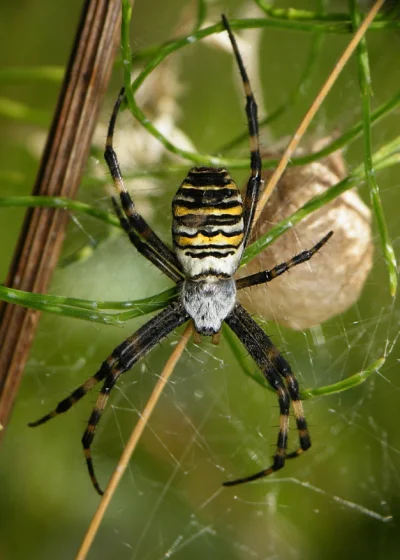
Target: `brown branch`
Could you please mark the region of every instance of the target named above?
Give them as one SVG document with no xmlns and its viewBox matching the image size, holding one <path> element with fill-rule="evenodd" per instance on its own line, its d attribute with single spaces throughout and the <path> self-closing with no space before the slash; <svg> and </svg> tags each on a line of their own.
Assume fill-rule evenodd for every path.
<svg viewBox="0 0 400 560">
<path fill-rule="evenodd" d="M 102 98 L 110 77 L 119 37 L 121 9 L 119 0 L 85 0 L 80 20 L 54 117 L 33 190 L 34 195 L 62 196 L 74 198 L 86 163 L 92 136 Z M 33 292 L 46 292 L 59 256 L 68 219 L 68 213 L 62 210 L 35 208 L 27 211 L 6 283 L 7 286 Z M 24 368 L 36 330 L 40 314 L 34 310 L 27 310 L 15 305 L 3 303 L 0 308 L 0 428 L 4 428 L 8 421 Z"/>
</svg>

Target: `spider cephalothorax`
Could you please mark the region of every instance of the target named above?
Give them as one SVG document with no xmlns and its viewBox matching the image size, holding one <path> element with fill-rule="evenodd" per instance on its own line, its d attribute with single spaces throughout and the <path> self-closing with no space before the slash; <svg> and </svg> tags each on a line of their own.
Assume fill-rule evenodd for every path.
<svg viewBox="0 0 400 560">
<path fill-rule="evenodd" d="M 229 35 L 244 86 L 251 153 L 250 161 L 251 173 L 243 201 L 237 186 L 225 169 L 206 167 L 192 168 L 173 199 L 173 251 L 162 241 L 136 210 L 134 203 L 125 187 L 113 144 L 113 136 L 117 116 L 124 94 L 122 90 L 115 105 L 109 127 L 105 155 L 120 201 L 120 205 L 113 196 L 112 201 L 122 227 L 137 250 L 179 286 L 178 298 L 116 348 L 103 363 L 98 371 L 68 397 L 59 403 L 57 408 L 29 426 L 37 426 L 69 409 L 99 382 L 103 384 L 82 439 L 88 470 L 95 489 L 102 494 L 94 472 L 90 449 L 97 426 L 112 389 L 122 374 L 127 371 L 172 331 L 188 320 L 192 320 L 197 334 L 211 336 L 216 342 L 223 321 L 233 330 L 254 360 L 277 395 L 280 412 L 278 439 L 272 465 L 253 475 L 224 483 L 228 486 L 261 478 L 283 467 L 286 458 L 296 457 L 309 448 L 311 443 L 299 395 L 298 383 L 288 364 L 262 329 L 236 299 L 237 290 L 268 282 L 295 266 L 310 259 L 331 237 L 331 231 L 312 248 L 273 268 L 235 281 L 233 276 L 239 265 L 243 251 L 249 240 L 261 186 L 261 161 L 258 140 L 257 107 L 237 45 L 226 18 L 222 16 L 223 23 Z M 292 403 L 299 435 L 299 447 L 291 453 L 286 452 L 288 436 L 290 403 Z"/>
</svg>

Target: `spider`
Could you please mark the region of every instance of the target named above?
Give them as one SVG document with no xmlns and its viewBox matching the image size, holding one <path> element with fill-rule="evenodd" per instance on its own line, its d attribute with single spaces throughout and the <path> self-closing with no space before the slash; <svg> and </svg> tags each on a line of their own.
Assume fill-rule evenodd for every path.
<svg viewBox="0 0 400 560">
<path fill-rule="evenodd" d="M 193 323 L 196 336 L 212 336 L 212 342 L 217 343 L 222 323 L 226 322 L 245 347 L 277 395 L 280 411 L 279 432 L 272 465 L 252 475 L 224 482 L 224 486 L 231 486 L 262 478 L 282 468 L 286 459 L 295 458 L 311 447 L 311 441 L 299 394 L 298 383 L 290 367 L 266 334 L 237 300 L 237 290 L 269 282 L 295 266 L 308 260 L 331 238 L 331 231 L 313 247 L 272 268 L 237 280 L 233 277 L 240 264 L 242 253 L 249 242 L 256 209 L 262 185 L 261 172 L 262 165 L 258 137 L 257 106 L 237 43 L 224 14 L 222 20 L 230 40 L 244 87 L 251 154 L 251 173 L 243 200 L 237 186 L 226 169 L 210 167 L 195 167 L 191 169 L 172 200 L 173 223 L 172 228 L 173 251 L 162 241 L 138 212 L 133 201 L 124 184 L 116 153 L 113 148 L 113 137 L 118 112 L 125 95 L 123 88 L 115 104 L 110 121 L 105 150 L 105 158 L 119 197 L 119 202 L 112 196 L 113 205 L 122 227 L 137 250 L 175 283 L 179 289 L 176 299 L 115 349 L 102 364 L 97 372 L 57 405 L 53 411 L 28 426 L 35 427 L 68 410 L 99 382 L 103 384 L 82 438 L 85 457 L 92 484 L 99 494 L 103 493 L 96 478 L 91 453 L 91 447 L 96 429 L 111 392 L 121 375 L 126 372 L 172 331 L 190 319 Z M 290 402 L 293 406 L 299 437 L 299 447 L 293 452 L 287 453 Z"/>
</svg>

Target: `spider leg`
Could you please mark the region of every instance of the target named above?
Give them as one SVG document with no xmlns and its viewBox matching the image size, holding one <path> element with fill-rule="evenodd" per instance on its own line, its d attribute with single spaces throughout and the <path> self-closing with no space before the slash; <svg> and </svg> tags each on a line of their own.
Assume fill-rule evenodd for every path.
<svg viewBox="0 0 400 560">
<path fill-rule="evenodd" d="M 299 394 L 299 389 L 297 381 L 289 365 L 265 333 L 238 302 L 233 311 L 225 320 L 228 325 L 236 334 L 263 373 L 267 381 L 277 393 L 280 411 L 280 424 L 276 451 L 273 459 L 273 463 L 270 467 L 252 475 L 223 483 L 224 486 L 231 486 L 251 481 L 267 476 L 283 467 L 286 459 L 296 457 L 308 449 L 311 445 L 311 441 Z M 290 400 L 292 401 L 299 436 L 300 446 L 294 453 L 286 454 L 288 436 Z"/>
<path fill-rule="evenodd" d="M 98 382 L 104 379 L 104 383 L 88 422 L 87 427 L 83 435 L 82 440 L 86 460 L 91 480 L 98 494 L 103 494 L 95 477 L 90 448 L 94 437 L 95 431 L 108 400 L 111 391 L 121 374 L 127 371 L 172 331 L 190 318 L 179 300 L 171 304 L 145 324 L 135 333 L 116 348 L 109 357 L 105 360 L 96 374 L 88 379 L 82 386 L 77 389 L 68 397 L 59 403 L 56 409 L 35 422 L 31 422 L 28 426 L 35 427 L 66 411 L 85 395 Z"/>
<path fill-rule="evenodd" d="M 61 414 L 67 411 L 81 399 L 100 381 L 105 377 L 111 365 L 107 364 L 104 362 L 98 372 L 93 376 L 87 379 L 86 382 L 76 389 L 66 398 L 61 401 L 54 410 L 40 418 L 36 421 L 28 423 L 28 427 L 36 427 Z"/>
<path fill-rule="evenodd" d="M 248 244 L 254 219 L 257 204 L 259 197 L 262 182 L 261 173 L 262 165 L 259 145 L 258 112 L 257 105 L 253 94 L 248 76 L 234 36 L 232 32 L 226 17 L 222 15 L 223 23 L 228 33 L 239 69 L 243 84 L 246 97 L 246 104 L 245 108 L 247 117 L 250 143 L 251 157 L 251 175 L 248 181 L 246 191 L 245 197 L 243 202 L 244 206 L 243 216 L 244 222 L 244 247 Z"/>
<path fill-rule="evenodd" d="M 123 228 L 128 234 L 130 240 L 137 250 L 147 258 L 160 269 L 164 273 L 168 270 L 167 275 L 175 281 L 179 283 L 183 276 L 181 272 L 182 268 L 174 253 L 157 235 L 150 227 L 141 215 L 137 211 L 133 201 L 125 186 L 116 153 L 113 148 L 113 136 L 117 115 L 125 94 L 124 88 L 122 88 L 114 107 L 109 126 L 104 156 L 110 171 L 116 189 L 119 194 L 122 207 L 127 219 L 122 217 L 122 214 L 115 202 L 114 205 Z"/>
<path fill-rule="evenodd" d="M 114 197 L 111 197 L 112 202 L 117 216 L 119 219 L 121 226 L 127 234 L 131 242 L 141 254 L 151 262 L 167 276 L 177 283 L 182 280 L 182 276 L 172 269 L 171 266 L 166 264 L 165 260 L 160 257 L 148 244 L 142 241 L 140 237 L 131 226 L 127 219 L 123 215 L 120 207 Z"/>
<path fill-rule="evenodd" d="M 316 252 L 320 250 L 323 245 L 328 241 L 333 234 L 331 230 L 329 233 L 311 248 L 300 253 L 288 261 L 275 266 L 271 270 L 259 272 L 237 280 L 236 285 L 237 290 L 269 282 L 287 271 L 291 268 L 311 259 Z"/>
</svg>

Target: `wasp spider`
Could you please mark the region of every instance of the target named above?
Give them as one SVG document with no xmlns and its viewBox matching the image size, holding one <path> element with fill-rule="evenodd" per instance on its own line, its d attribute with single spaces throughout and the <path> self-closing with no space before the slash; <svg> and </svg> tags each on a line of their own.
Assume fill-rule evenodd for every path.
<svg viewBox="0 0 400 560">
<path fill-rule="evenodd" d="M 251 151 L 251 173 L 243 200 L 237 186 L 226 169 L 209 167 L 192 168 L 178 190 L 172 201 L 173 223 L 172 232 L 173 250 L 166 246 L 138 212 L 124 184 L 116 154 L 113 148 L 113 136 L 117 115 L 124 96 L 124 89 L 120 93 L 111 117 L 105 151 L 105 158 L 119 196 L 119 204 L 114 197 L 112 201 L 121 224 L 135 248 L 179 286 L 179 294 L 174 301 L 115 349 L 103 363 L 98 371 L 47 415 L 28 425 L 37 426 L 68 410 L 99 382 L 103 384 L 82 439 L 83 448 L 91 480 L 98 493 L 103 494 L 95 475 L 90 449 L 96 429 L 112 389 L 122 374 L 131 368 L 172 331 L 189 320 L 193 321 L 196 334 L 212 337 L 216 343 L 223 321 L 232 329 L 254 360 L 277 395 L 280 412 L 279 430 L 276 449 L 271 466 L 253 475 L 225 482 L 226 487 L 258 479 L 273 473 L 284 466 L 285 459 L 297 457 L 310 447 L 311 442 L 299 394 L 298 383 L 289 365 L 272 343 L 270 339 L 236 299 L 237 290 L 269 282 L 292 267 L 309 260 L 331 237 L 331 231 L 312 248 L 273 268 L 235 281 L 233 277 L 240 263 L 242 253 L 249 241 L 261 187 L 261 161 L 258 138 L 257 107 L 238 47 L 226 17 L 222 16 L 223 23 L 229 36 L 242 79 L 246 98 L 246 109 Z M 286 453 L 287 446 L 290 402 L 293 406 L 299 437 L 299 446 L 294 452 Z"/>
</svg>

